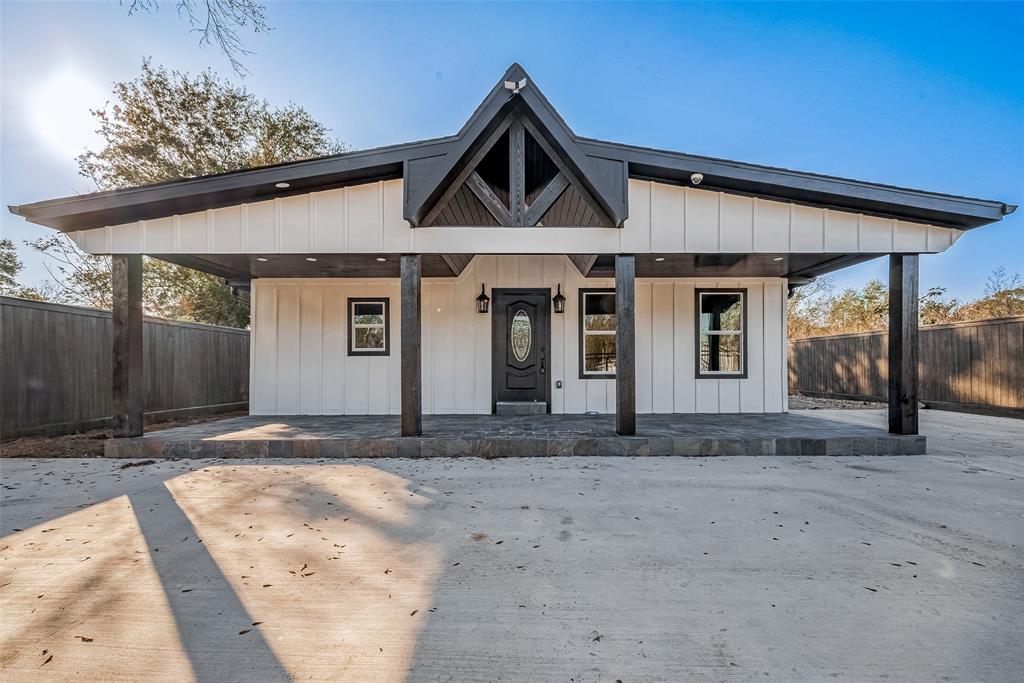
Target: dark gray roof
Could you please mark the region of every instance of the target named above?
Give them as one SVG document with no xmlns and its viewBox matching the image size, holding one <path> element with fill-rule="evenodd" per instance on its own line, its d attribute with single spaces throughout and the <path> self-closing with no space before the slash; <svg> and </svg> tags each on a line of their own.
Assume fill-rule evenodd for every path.
<svg viewBox="0 0 1024 683">
<path fill-rule="evenodd" d="M 688 185 L 693 172 L 703 174 L 702 188 L 965 229 L 994 223 L 1018 208 L 1003 202 L 963 197 L 739 162 L 576 137 L 520 65 L 513 63 L 457 135 L 435 139 L 340 154 L 327 157 L 111 191 L 62 198 L 9 207 L 10 211 L 32 222 L 67 231 L 124 223 L 392 178 L 405 178 L 405 217 L 415 226 L 459 164 L 472 152 L 473 145 L 512 103 L 526 110 L 575 169 L 617 225 L 628 215 L 626 180 L 631 177 Z M 525 79 L 528 85 L 515 95 L 504 88 L 504 82 Z M 281 182 L 289 183 L 287 190 L 274 187 Z"/>
</svg>

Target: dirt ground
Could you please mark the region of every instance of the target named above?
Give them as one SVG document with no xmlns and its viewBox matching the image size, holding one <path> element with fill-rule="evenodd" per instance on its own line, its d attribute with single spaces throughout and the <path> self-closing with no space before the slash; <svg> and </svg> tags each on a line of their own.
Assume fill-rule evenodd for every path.
<svg viewBox="0 0 1024 683">
<path fill-rule="evenodd" d="M 848 409 L 855 410 L 885 409 L 887 404 L 880 402 L 819 398 L 793 394 L 789 396 L 789 409 L 794 410 Z"/>
<path fill-rule="evenodd" d="M 0 681 L 202 681 L 259 683 L 285 681 L 574 681 L 578 683 L 677 681 L 1024 681 L 1024 449 L 1024 421 L 924 410 L 921 421 L 932 455 L 876 457 L 564 458 L 331 460 L 212 460 L 12 459 L 0 461 Z M 827 419 L 883 425 L 884 411 L 834 410 Z"/>
<path fill-rule="evenodd" d="M 70 457 L 97 457 L 103 455 L 104 441 L 111 437 L 111 429 L 99 429 L 80 433 L 54 437 L 26 437 L 0 442 L 0 457 L 43 457 L 47 458 Z M 151 432 L 181 426 L 195 424 L 248 414 L 244 411 L 230 412 L 146 425 L 145 430 Z"/>
</svg>

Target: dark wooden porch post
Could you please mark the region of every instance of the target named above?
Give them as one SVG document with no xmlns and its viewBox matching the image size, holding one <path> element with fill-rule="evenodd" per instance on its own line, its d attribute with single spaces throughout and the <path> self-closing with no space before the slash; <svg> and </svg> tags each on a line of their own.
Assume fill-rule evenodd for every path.
<svg viewBox="0 0 1024 683">
<path fill-rule="evenodd" d="M 421 386 L 422 382 L 421 357 L 421 256 L 417 254 L 401 255 L 400 264 L 401 286 L 400 297 L 401 317 L 401 436 L 419 436 L 422 432 L 422 415 Z"/>
<path fill-rule="evenodd" d="M 890 258 L 889 275 L 888 395 L 888 414 L 889 432 L 895 434 L 918 435 L 918 294 L 919 256 L 915 254 L 891 254 Z"/>
<path fill-rule="evenodd" d="M 137 437 L 143 435 L 143 403 L 144 399 L 143 372 L 142 256 L 138 254 L 112 255 L 112 343 L 113 437 Z"/>
<path fill-rule="evenodd" d="M 631 255 L 616 255 L 615 262 L 616 338 L 616 432 L 620 435 L 627 436 L 636 434 L 635 347 L 635 257 Z"/>
</svg>

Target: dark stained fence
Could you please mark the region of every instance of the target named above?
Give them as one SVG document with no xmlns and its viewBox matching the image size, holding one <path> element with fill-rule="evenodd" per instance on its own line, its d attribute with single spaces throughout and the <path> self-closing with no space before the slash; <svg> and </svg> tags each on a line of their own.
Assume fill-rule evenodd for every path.
<svg viewBox="0 0 1024 683">
<path fill-rule="evenodd" d="M 1024 417 L 1024 316 L 1017 317 L 920 327 L 920 400 L 930 407 L 1007 416 Z M 887 394 L 887 333 L 875 332 L 803 339 L 789 342 L 789 387 L 791 392 L 819 397 L 885 401 Z"/>
<path fill-rule="evenodd" d="M 4 438 L 36 434 L 54 435 L 108 426 L 112 409 L 112 364 L 111 315 L 109 311 L 0 297 L 0 435 Z M 146 318 L 144 323 L 145 407 L 147 422 L 191 415 L 246 408 L 249 388 L 249 333 L 245 330 Z"/>
</svg>

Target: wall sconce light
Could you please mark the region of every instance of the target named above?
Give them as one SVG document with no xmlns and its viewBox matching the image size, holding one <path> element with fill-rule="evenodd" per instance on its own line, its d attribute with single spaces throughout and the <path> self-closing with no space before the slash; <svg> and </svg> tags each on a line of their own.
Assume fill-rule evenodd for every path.
<svg viewBox="0 0 1024 683">
<path fill-rule="evenodd" d="M 477 303 L 478 313 L 484 314 L 488 313 L 489 309 L 490 300 L 485 291 L 485 284 L 481 283 L 481 293 L 476 299 Z"/>
<path fill-rule="evenodd" d="M 564 314 L 566 298 L 562 294 L 560 288 L 560 282 L 558 285 L 557 293 L 552 300 L 554 312 L 557 314 Z"/>
</svg>

